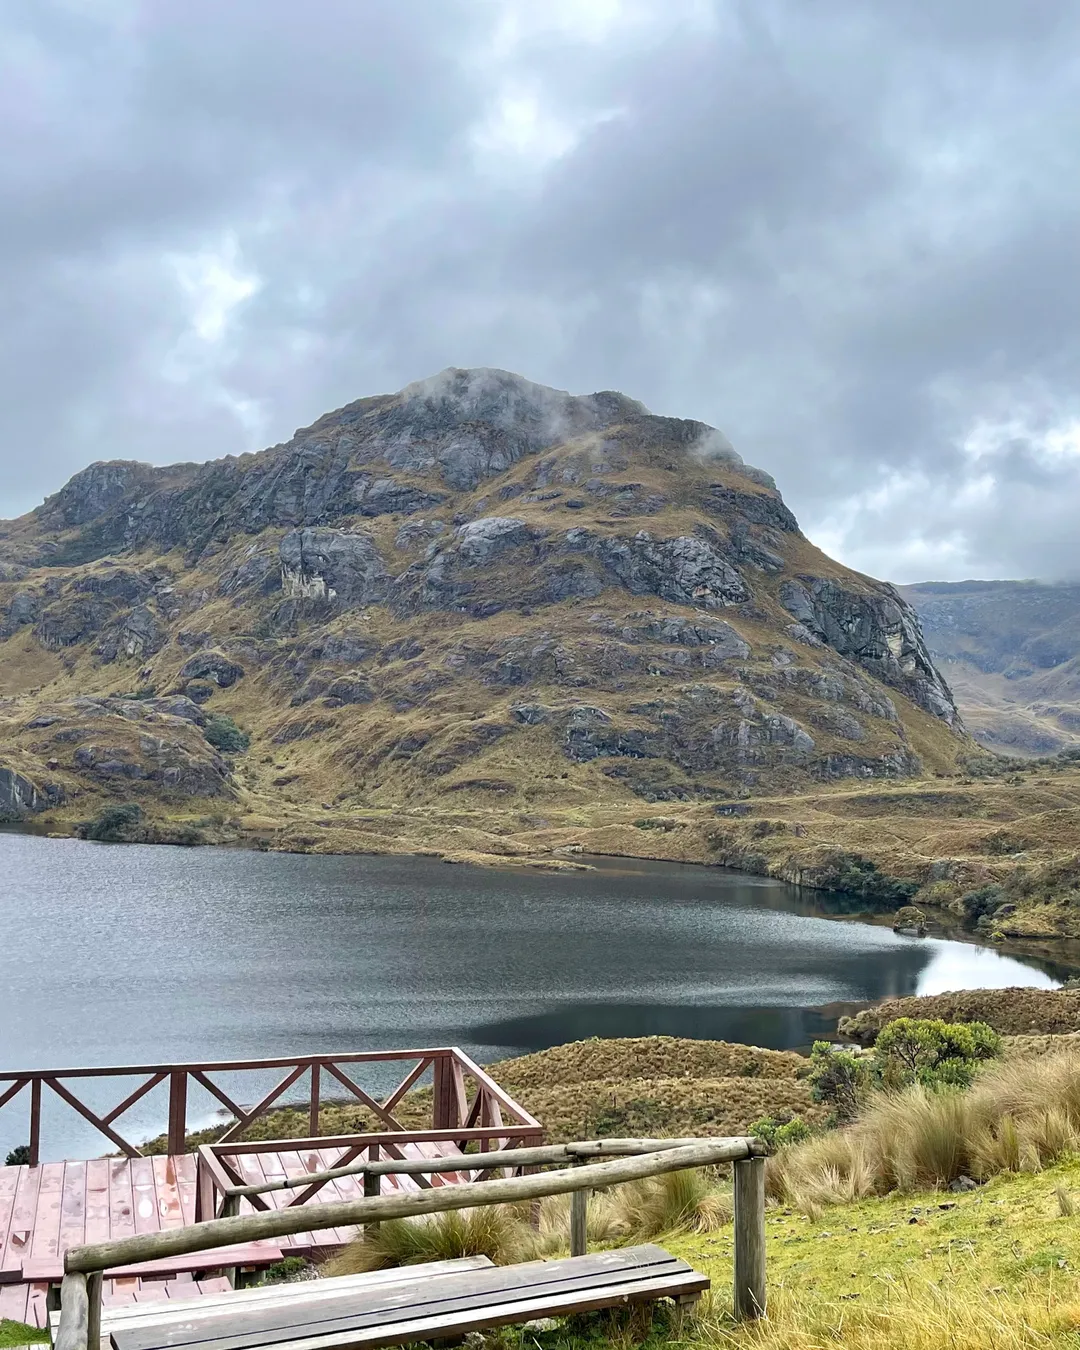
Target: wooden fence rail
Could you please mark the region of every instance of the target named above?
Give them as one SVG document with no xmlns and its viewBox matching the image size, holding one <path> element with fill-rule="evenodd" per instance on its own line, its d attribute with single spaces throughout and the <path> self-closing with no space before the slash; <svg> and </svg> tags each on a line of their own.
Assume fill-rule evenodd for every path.
<svg viewBox="0 0 1080 1350">
<path fill-rule="evenodd" d="M 29 1101 L 26 1131 L 30 1166 L 38 1166 L 42 1155 L 42 1096 L 49 1092 L 86 1120 L 113 1147 L 129 1157 L 142 1157 L 142 1149 L 116 1127 L 123 1115 L 152 1092 L 167 1085 L 166 1152 L 183 1154 L 190 1125 L 191 1088 L 199 1087 L 234 1118 L 219 1142 L 239 1142 L 251 1126 L 280 1104 L 307 1074 L 306 1104 L 309 1137 L 319 1138 L 321 1105 L 343 1098 L 366 1108 L 387 1132 L 405 1132 L 394 1111 L 430 1070 L 432 1087 L 431 1131 L 436 1131 L 481 1129 L 505 1143 L 521 1136 L 520 1125 L 528 1132 L 539 1132 L 539 1124 L 463 1051 L 453 1046 L 413 1050 L 328 1053 L 264 1059 L 0 1072 L 0 1110 L 15 1102 Z M 353 1078 L 350 1067 L 398 1062 L 408 1067 L 398 1085 L 381 1100 Z M 265 1073 L 282 1069 L 282 1077 L 252 1105 L 241 1105 L 235 1098 L 236 1089 L 216 1081 L 222 1074 Z M 142 1079 L 111 1108 L 93 1107 L 79 1095 L 79 1085 L 91 1079 Z"/>
<path fill-rule="evenodd" d="M 518 1203 L 564 1193 L 582 1193 L 669 1172 L 733 1162 L 735 1173 L 735 1249 L 734 1310 L 739 1319 L 755 1318 L 765 1311 L 764 1220 L 764 1144 L 755 1138 L 743 1137 L 694 1141 L 618 1141 L 640 1154 L 591 1164 L 578 1160 L 570 1169 L 320 1205 L 314 1208 L 286 1208 L 208 1220 L 191 1226 L 73 1248 L 67 1252 L 56 1350 L 99 1350 L 102 1272 L 122 1266 L 330 1227 L 343 1227 L 499 1203 Z M 574 1245 L 584 1247 L 584 1224 Z M 568 1149 L 589 1147 L 584 1142 Z"/>
</svg>

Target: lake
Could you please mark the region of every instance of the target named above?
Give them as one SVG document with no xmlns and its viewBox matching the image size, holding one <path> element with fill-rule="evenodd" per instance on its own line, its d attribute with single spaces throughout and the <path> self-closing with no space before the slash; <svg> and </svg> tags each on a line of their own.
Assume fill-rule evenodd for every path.
<svg viewBox="0 0 1080 1350">
<path fill-rule="evenodd" d="M 778 1048 L 799 1047 L 836 1025 L 821 1005 L 968 987 L 1056 984 L 1060 968 L 964 942 L 897 936 L 888 927 L 828 917 L 821 898 L 780 882 L 702 867 L 596 858 L 593 871 L 549 872 L 458 867 L 420 858 L 296 855 L 225 850 L 101 845 L 0 831 L 0 1069 L 262 1057 L 326 1051 L 459 1044 L 482 1062 L 587 1036 L 663 1034 L 736 1040 Z M 45 1155 L 101 1152 L 99 1139 L 61 1103 L 47 1103 Z M 0 1109 L 0 1153 L 25 1140 L 25 1105 Z M 163 1108 L 147 1099 L 125 1119 L 137 1139 L 161 1127 Z M 124 1095 L 112 1086 L 102 1101 Z"/>
</svg>

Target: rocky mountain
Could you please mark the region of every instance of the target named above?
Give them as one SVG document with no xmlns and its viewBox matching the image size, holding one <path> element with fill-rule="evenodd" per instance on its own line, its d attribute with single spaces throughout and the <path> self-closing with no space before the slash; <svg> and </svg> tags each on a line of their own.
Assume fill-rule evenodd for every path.
<svg viewBox="0 0 1080 1350">
<path fill-rule="evenodd" d="M 917 610 L 934 659 L 946 672 L 970 732 L 987 747 L 1014 755 L 1047 755 L 1080 743 L 1080 584 L 1044 584 L 1035 581 L 972 581 L 957 583 L 930 583 L 898 588 Z"/>
<path fill-rule="evenodd" d="M 718 432 L 699 422 L 657 416 L 618 392 L 575 397 L 498 370 L 450 370 L 395 394 L 366 398 L 327 415 L 275 448 L 209 463 L 156 467 L 126 460 L 92 464 L 30 514 L 0 527 L 0 812 L 49 814 L 61 824 L 111 800 L 136 800 L 173 813 L 216 802 L 215 811 L 268 821 L 282 808 L 338 818 L 429 804 L 532 820 L 552 803 L 592 810 L 611 802 L 715 801 L 852 777 L 885 779 L 947 770 L 968 742 L 911 607 L 895 588 L 854 573 L 824 556 L 804 537 L 768 475 L 745 464 Z M 252 741 L 243 753 L 230 717 Z"/>
</svg>

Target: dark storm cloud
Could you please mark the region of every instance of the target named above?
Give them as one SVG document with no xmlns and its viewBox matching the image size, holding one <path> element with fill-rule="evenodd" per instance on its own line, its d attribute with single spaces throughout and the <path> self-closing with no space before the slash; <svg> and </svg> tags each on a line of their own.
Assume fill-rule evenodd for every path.
<svg viewBox="0 0 1080 1350">
<path fill-rule="evenodd" d="M 1080 14 L 1073 3 L 956 0 L 942 7 L 897 0 L 575 0 L 535 7 L 524 0 L 310 0 L 26 1 L 0 13 L 6 158 L 0 183 L 0 275 L 6 300 L 0 343 L 1 513 L 27 508 L 92 457 L 202 458 L 279 441 L 329 407 L 454 365 L 495 364 L 577 391 L 617 387 L 661 410 L 719 425 L 748 459 L 772 471 L 812 537 L 857 566 L 899 579 L 970 574 L 1055 575 L 1080 572 L 1072 519 L 1080 490 L 1079 263 L 1080 136 L 1073 89 Z"/>
</svg>

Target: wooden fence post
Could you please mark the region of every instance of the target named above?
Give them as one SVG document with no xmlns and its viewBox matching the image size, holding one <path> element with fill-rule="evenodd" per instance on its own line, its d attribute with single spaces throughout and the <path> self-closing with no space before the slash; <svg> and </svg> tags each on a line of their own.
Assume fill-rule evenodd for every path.
<svg viewBox="0 0 1080 1350">
<path fill-rule="evenodd" d="M 737 1320 L 750 1320 L 764 1315 L 766 1306 L 765 1221 L 765 1160 L 759 1156 L 734 1161 L 734 1315 Z"/>
<path fill-rule="evenodd" d="M 241 1198 L 233 1193 L 225 1196 L 223 1200 L 221 1218 L 229 1218 L 238 1217 L 240 1213 Z M 222 1269 L 222 1274 L 233 1288 L 237 1288 L 239 1271 L 239 1267 L 226 1267 Z"/>
<path fill-rule="evenodd" d="M 584 1256 L 587 1251 L 587 1226 L 589 1189 L 580 1189 L 571 1193 L 570 1234 L 570 1256 Z M 574 1167 L 580 1167 L 583 1160 L 578 1159 Z"/>
<path fill-rule="evenodd" d="M 318 1137 L 320 1133 L 320 1067 L 319 1063 L 312 1063 L 310 1070 L 309 1130 L 311 1137 Z"/>
<path fill-rule="evenodd" d="M 440 1055 L 433 1060 L 433 1124 L 435 1129 L 446 1129 L 453 1128 L 462 1124 L 459 1113 L 454 1081 L 454 1059 L 448 1055 Z"/>
<path fill-rule="evenodd" d="M 88 1303 L 87 1318 L 87 1340 L 88 1350 L 100 1350 L 103 1285 L 103 1271 L 97 1271 L 89 1274 L 87 1278 L 87 1299 Z"/>
<path fill-rule="evenodd" d="M 88 1278 L 86 1274 L 69 1274 L 64 1275 L 61 1290 L 61 1316 L 54 1342 L 55 1350 L 89 1350 L 88 1331 L 89 1311 L 87 1295 Z"/>
<path fill-rule="evenodd" d="M 182 1070 L 174 1070 L 170 1072 L 169 1108 L 167 1138 L 167 1153 L 171 1155 L 181 1155 L 185 1152 L 186 1138 L 187 1073 Z"/>
<path fill-rule="evenodd" d="M 36 1167 L 40 1164 L 41 1099 L 41 1078 L 36 1076 L 31 1081 L 30 1133 L 29 1146 L 29 1166 Z"/>
<path fill-rule="evenodd" d="M 363 1186 L 365 1198 L 379 1197 L 381 1190 L 381 1175 L 377 1173 L 365 1172 Z M 379 1144 L 370 1144 L 368 1150 L 368 1160 L 372 1162 L 379 1162 L 380 1152 Z M 379 1223 L 364 1223 L 363 1228 L 365 1237 L 369 1231 L 373 1234 L 379 1230 Z"/>
</svg>

